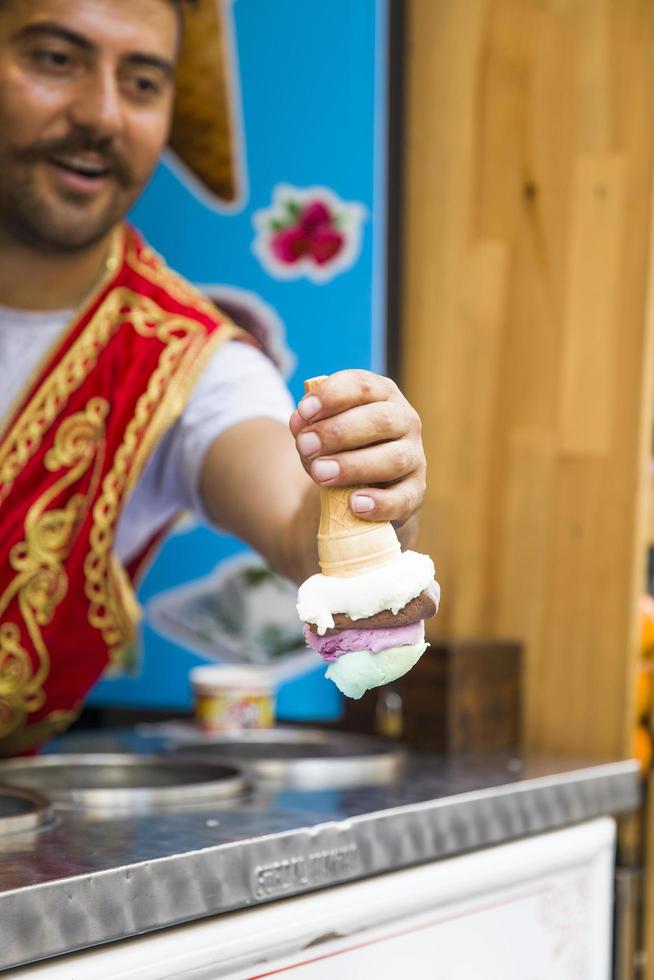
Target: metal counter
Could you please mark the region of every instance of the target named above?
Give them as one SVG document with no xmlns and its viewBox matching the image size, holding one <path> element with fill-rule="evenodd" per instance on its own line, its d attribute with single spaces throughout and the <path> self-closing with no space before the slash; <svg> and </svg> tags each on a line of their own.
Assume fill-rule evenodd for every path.
<svg viewBox="0 0 654 980">
<path fill-rule="evenodd" d="M 494 757 L 447 760 L 413 756 L 399 775 L 387 784 L 312 791 L 258 786 L 244 799 L 130 816 L 82 811 L 59 811 L 54 826 L 0 837 L 0 969 L 214 914 L 249 906 L 570 825 L 600 815 L 630 811 L 638 806 L 640 789 L 636 762 L 623 762 L 593 765 L 542 759 L 519 760 Z"/>
</svg>

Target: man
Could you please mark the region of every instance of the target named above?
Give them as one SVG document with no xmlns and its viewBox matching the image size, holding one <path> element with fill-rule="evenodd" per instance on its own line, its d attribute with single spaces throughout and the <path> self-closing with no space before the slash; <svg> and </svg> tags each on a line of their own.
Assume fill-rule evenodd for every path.
<svg viewBox="0 0 654 980">
<path fill-rule="evenodd" d="M 117 650 L 130 639 L 135 605 L 129 579 L 154 536 L 176 512 L 188 506 L 252 545 L 280 572 L 299 581 L 315 571 L 319 486 L 362 486 L 350 498 L 351 509 L 366 518 L 394 520 L 405 545 L 411 542 L 424 489 L 425 465 L 418 417 L 391 381 L 366 372 L 344 371 L 331 376 L 293 412 L 284 386 L 267 359 L 201 296 L 164 266 L 122 220 L 146 183 L 166 143 L 173 104 L 175 64 L 181 41 L 183 0 L 0 0 L 0 358 L 4 379 L 0 395 L 0 755 L 29 751 L 73 720 L 83 698 Z"/>
</svg>

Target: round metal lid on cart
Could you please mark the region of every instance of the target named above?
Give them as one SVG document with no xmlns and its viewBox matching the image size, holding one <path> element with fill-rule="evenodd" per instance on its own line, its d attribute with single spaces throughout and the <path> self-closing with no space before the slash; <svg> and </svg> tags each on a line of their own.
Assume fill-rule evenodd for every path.
<svg viewBox="0 0 654 980">
<path fill-rule="evenodd" d="M 387 782 L 399 774 L 406 757 L 403 748 L 397 744 L 377 737 L 307 728 L 279 727 L 278 728 L 244 729 L 239 731 L 206 735 L 195 740 L 187 740 L 171 745 L 170 750 L 176 755 L 183 755 L 191 759 L 222 759 L 241 767 L 251 775 L 260 779 L 274 781 L 298 788 L 315 789 L 333 786 L 352 786 Z"/>
<path fill-rule="evenodd" d="M 242 772 L 234 766 L 211 760 L 182 761 L 166 756 L 99 753 L 54 753 L 33 758 L 11 760 L 0 764 L 0 783 L 23 788 L 41 793 L 56 804 L 74 808 L 138 810 L 214 802 L 237 798 L 245 792 L 246 782 Z"/>
<path fill-rule="evenodd" d="M 9 834 L 17 834 L 36 830 L 53 821 L 53 814 L 50 803 L 39 794 L 17 787 L 0 785 L 0 837 Z"/>
</svg>

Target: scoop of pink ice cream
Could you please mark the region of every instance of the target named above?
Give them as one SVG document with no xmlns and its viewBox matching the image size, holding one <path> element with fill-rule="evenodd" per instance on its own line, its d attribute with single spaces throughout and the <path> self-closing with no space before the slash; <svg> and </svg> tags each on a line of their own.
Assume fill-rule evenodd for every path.
<svg viewBox="0 0 654 980">
<path fill-rule="evenodd" d="M 326 662 L 334 662 L 340 656 L 348 652 L 364 650 L 374 653 L 397 646 L 419 644 L 422 639 L 422 620 L 405 626 L 390 628 L 356 629 L 346 629 L 332 635 L 321 636 L 313 633 L 305 624 L 304 633 L 308 646 L 317 652 Z"/>
</svg>

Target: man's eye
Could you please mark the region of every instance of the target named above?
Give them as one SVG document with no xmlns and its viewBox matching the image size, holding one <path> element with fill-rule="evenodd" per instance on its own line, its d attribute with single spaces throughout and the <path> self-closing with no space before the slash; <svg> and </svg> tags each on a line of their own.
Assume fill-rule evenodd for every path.
<svg viewBox="0 0 654 980">
<path fill-rule="evenodd" d="M 140 99 L 151 99 L 157 97 L 163 90 L 163 84 L 160 79 L 151 75 L 140 74 L 131 76 L 127 81 L 129 87 L 134 95 Z"/>
<path fill-rule="evenodd" d="M 140 77 L 135 80 L 135 84 L 139 91 L 146 93 L 155 92 L 159 91 L 159 87 L 155 81 L 149 78 L 144 77 Z"/>
<path fill-rule="evenodd" d="M 58 50 L 53 50 L 43 49 L 33 51 L 32 56 L 33 60 L 45 67 L 57 69 L 64 68 L 70 65 L 71 59 L 68 53 Z"/>
</svg>

